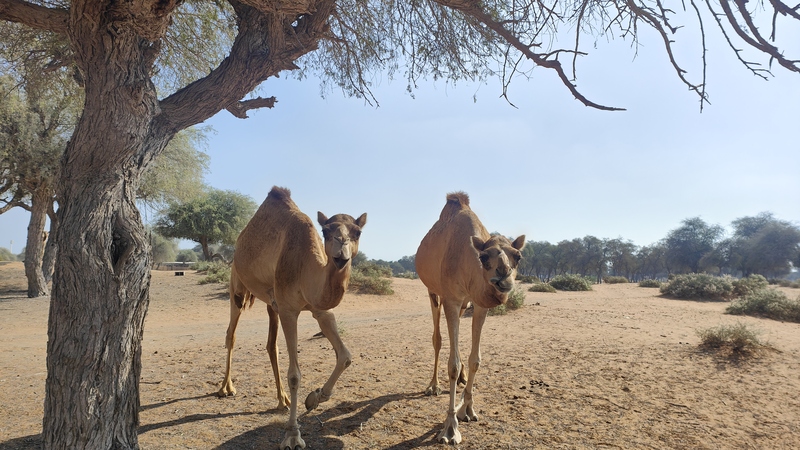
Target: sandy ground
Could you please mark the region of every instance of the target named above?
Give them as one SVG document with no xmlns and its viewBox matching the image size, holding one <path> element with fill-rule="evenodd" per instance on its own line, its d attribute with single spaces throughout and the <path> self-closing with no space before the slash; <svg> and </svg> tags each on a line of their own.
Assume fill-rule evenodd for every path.
<svg viewBox="0 0 800 450">
<path fill-rule="evenodd" d="M 508 315 L 488 317 L 483 336 L 483 362 L 477 377 L 475 399 L 480 421 L 460 425 L 463 449 L 507 448 L 800 449 L 800 325 L 724 314 L 725 303 L 682 301 L 659 297 L 658 290 L 629 285 L 597 285 L 591 293 L 527 293 L 525 307 Z M 234 362 L 235 397 L 216 398 L 224 370 L 224 337 L 228 319 L 228 301 L 224 286 L 201 286 L 193 271 L 180 278 L 171 272 L 153 272 L 150 309 L 145 326 L 139 439 L 143 449 L 273 449 L 280 443 L 287 414 L 276 409 L 275 388 L 266 352 L 267 314 L 262 302 L 246 312 L 239 326 Z M 394 279 L 394 296 L 347 295 L 336 311 L 345 342 L 353 355 L 353 363 L 340 379 L 332 398 L 315 411 L 300 416 L 301 431 L 309 449 L 376 449 L 449 448 L 434 441 L 447 409 L 447 395 L 426 398 L 422 393 L 430 379 L 432 367 L 431 322 L 426 290 L 419 280 Z M 48 298 L 26 299 L 22 263 L 0 264 L 0 450 L 38 448 L 43 406 Z M 752 358 L 732 360 L 699 349 L 696 330 L 739 322 L 761 331 L 763 339 L 775 347 Z M 334 365 L 334 353 L 325 339 L 311 339 L 319 329 L 306 312 L 299 324 L 299 356 L 303 378 L 299 398 L 323 384 Z M 281 336 L 281 371 L 285 379 L 287 360 Z M 462 334 L 462 354 L 469 354 L 468 331 Z M 440 367 L 440 379 L 446 379 L 445 367 Z M 794 299 L 798 290 L 785 290 Z M 470 329 L 465 317 L 461 330 Z"/>
</svg>

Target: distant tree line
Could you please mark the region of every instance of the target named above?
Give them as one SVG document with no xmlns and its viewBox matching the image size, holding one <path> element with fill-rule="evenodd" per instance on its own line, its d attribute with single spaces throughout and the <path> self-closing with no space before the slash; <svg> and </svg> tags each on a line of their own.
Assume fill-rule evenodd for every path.
<svg viewBox="0 0 800 450">
<path fill-rule="evenodd" d="M 670 231 L 665 238 L 652 245 L 640 247 L 623 238 L 601 239 L 591 236 L 561 241 L 555 244 L 545 241 L 529 241 L 525 248 L 518 272 L 524 276 L 533 276 L 546 281 L 557 275 L 574 274 L 592 277 L 599 280 L 606 276 L 623 276 L 632 281 L 667 278 L 671 274 L 704 273 L 742 277 L 757 274 L 770 278 L 786 277 L 794 267 L 800 267 L 800 227 L 777 219 L 771 213 L 765 212 L 756 216 L 739 218 L 731 223 L 732 235 L 726 237 L 724 228 L 718 225 L 710 225 L 698 217 L 683 220 L 680 227 Z"/>
</svg>

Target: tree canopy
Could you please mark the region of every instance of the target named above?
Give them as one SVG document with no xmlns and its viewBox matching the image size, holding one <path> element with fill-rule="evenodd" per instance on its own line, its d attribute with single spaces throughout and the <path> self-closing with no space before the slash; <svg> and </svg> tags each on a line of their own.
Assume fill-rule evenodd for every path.
<svg viewBox="0 0 800 450">
<path fill-rule="evenodd" d="M 156 221 L 155 230 L 161 235 L 168 238 L 178 238 L 191 240 L 201 245 L 205 260 L 211 260 L 213 256 L 208 248 L 212 244 L 233 244 L 241 231 L 253 215 L 257 205 L 251 198 L 237 192 L 209 189 L 208 191 L 186 202 L 170 204 Z"/>
</svg>

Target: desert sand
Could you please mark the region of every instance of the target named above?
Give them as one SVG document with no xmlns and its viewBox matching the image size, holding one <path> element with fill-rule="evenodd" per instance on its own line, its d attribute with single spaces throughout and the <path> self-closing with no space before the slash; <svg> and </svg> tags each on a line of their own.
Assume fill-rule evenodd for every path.
<svg viewBox="0 0 800 450">
<path fill-rule="evenodd" d="M 476 380 L 475 403 L 481 420 L 461 425 L 462 449 L 749 449 L 800 449 L 800 328 L 798 324 L 723 314 L 727 303 L 684 301 L 660 297 L 657 289 L 626 285 L 596 285 L 591 292 L 526 293 L 525 307 L 503 316 L 489 316 L 482 335 L 482 363 Z M 217 398 L 224 372 L 224 342 L 229 308 L 225 285 L 198 285 L 201 275 L 189 271 L 182 277 L 167 271 L 154 271 L 143 345 L 139 441 L 142 449 L 274 449 L 282 439 L 286 413 L 276 409 L 277 399 L 266 350 L 267 317 L 265 304 L 259 302 L 244 314 L 238 328 L 233 370 L 237 396 Z M 419 280 L 393 279 L 394 296 L 348 294 L 335 312 L 354 363 L 341 376 L 331 400 L 300 416 L 301 431 L 309 449 L 379 449 L 452 448 L 433 441 L 447 412 L 447 395 L 428 397 L 422 394 L 432 375 L 431 317 L 426 290 Z M 39 448 L 46 372 L 48 298 L 26 299 L 22 263 L 0 264 L 0 450 Z M 310 314 L 303 313 L 299 325 L 299 359 L 303 376 L 299 397 L 323 385 L 336 360 L 327 340 L 312 337 L 319 330 Z M 697 330 L 741 322 L 761 332 L 761 339 L 772 347 L 747 358 L 731 358 L 700 348 Z M 282 335 L 279 341 L 281 372 L 285 380 L 287 361 Z M 461 353 L 466 356 L 470 349 L 469 332 L 462 332 Z M 798 298 L 799 290 L 784 290 L 792 298 Z M 461 330 L 469 330 L 469 318 L 463 318 Z M 446 360 L 448 345 L 445 336 L 442 352 Z M 444 363 L 438 376 L 446 381 Z"/>
</svg>

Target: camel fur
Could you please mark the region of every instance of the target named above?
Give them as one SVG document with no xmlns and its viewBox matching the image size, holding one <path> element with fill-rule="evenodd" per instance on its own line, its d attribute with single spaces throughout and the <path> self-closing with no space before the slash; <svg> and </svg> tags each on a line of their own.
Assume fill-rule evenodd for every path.
<svg viewBox="0 0 800 450">
<path fill-rule="evenodd" d="M 357 219 L 345 214 L 338 214 L 329 218 L 319 211 L 318 221 L 322 228 L 324 244 L 310 219 L 291 201 L 289 189 L 274 187 L 237 239 L 231 271 L 230 292 L 230 321 L 226 337 L 227 358 L 225 378 L 218 395 L 222 396 L 235 395 L 236 391 L 231 380 L 231 368 L 236 326 L 246 304 L 252 305 L 254 296 L 268 304 L 269 326 L 267 349 L 277 388 L 278 408 L 289 408 L 289 417 L 281 449 L 306 448 L 297 424 L 297 394 L 302 379 L 297 357 L 298 353 L 297 322 L 300 311 L 310 311 L 334 349 L 337 361 L 334 370 L 323 387 L 311 392 L 305 400 L 306 409 L 311 410 L 330 398 L 335 384 L 341 374 L 351 364 L 351 355 L 340 338 L 332 309 L 338 305 L 347 289 L 351 270 L 351 260 L 357 253 L 361 230 L 366 223 L 366 213 Z M 277 332 L 279 324 L 282 324 L 289 360 L 288 375 L 289 397 L 284 390 L 278 370 Z"/>
<path fill-rule="evenodd" d="M 437 436 L 438 441 L 447 444 L 458 444 L 462 441 L 457 421 L 478 421 L 473 402 L 473 383 L 481 361 L 480 348 L 481 331 L 489 309 L 505 303 L 514 285 L 517 266 L 521 258 L 521 251 L 525 244 L 525 236 L 521 235 L 512 242 L 502 236 L 491 236 L 469 205 L 469 198 L 465 192 L 447 194 L 447 200 L 438 220 L 423 239 L 416 253 L 416 268 L 420 279 L 428 289 L 434 325 L 433 337 L 434 357 L 433 377 L 425 392 L 429 395 L 437 395 L 442 392 L 438 382 L 439 352 L 442 344 L 439 326 L 441 311 L 444 310 L 450 345 L 448 368 L 450 403 L 443 429 Z M 459 375 L 463 376 L 463 367 L 458 349 L 459 333 L 459 320 L 470 301 L 474 307 L 472 322 L 472 347 L 468 362 L 468 376 L 460 402 L 456 406 L 456 393 Z"/>
</svg>

